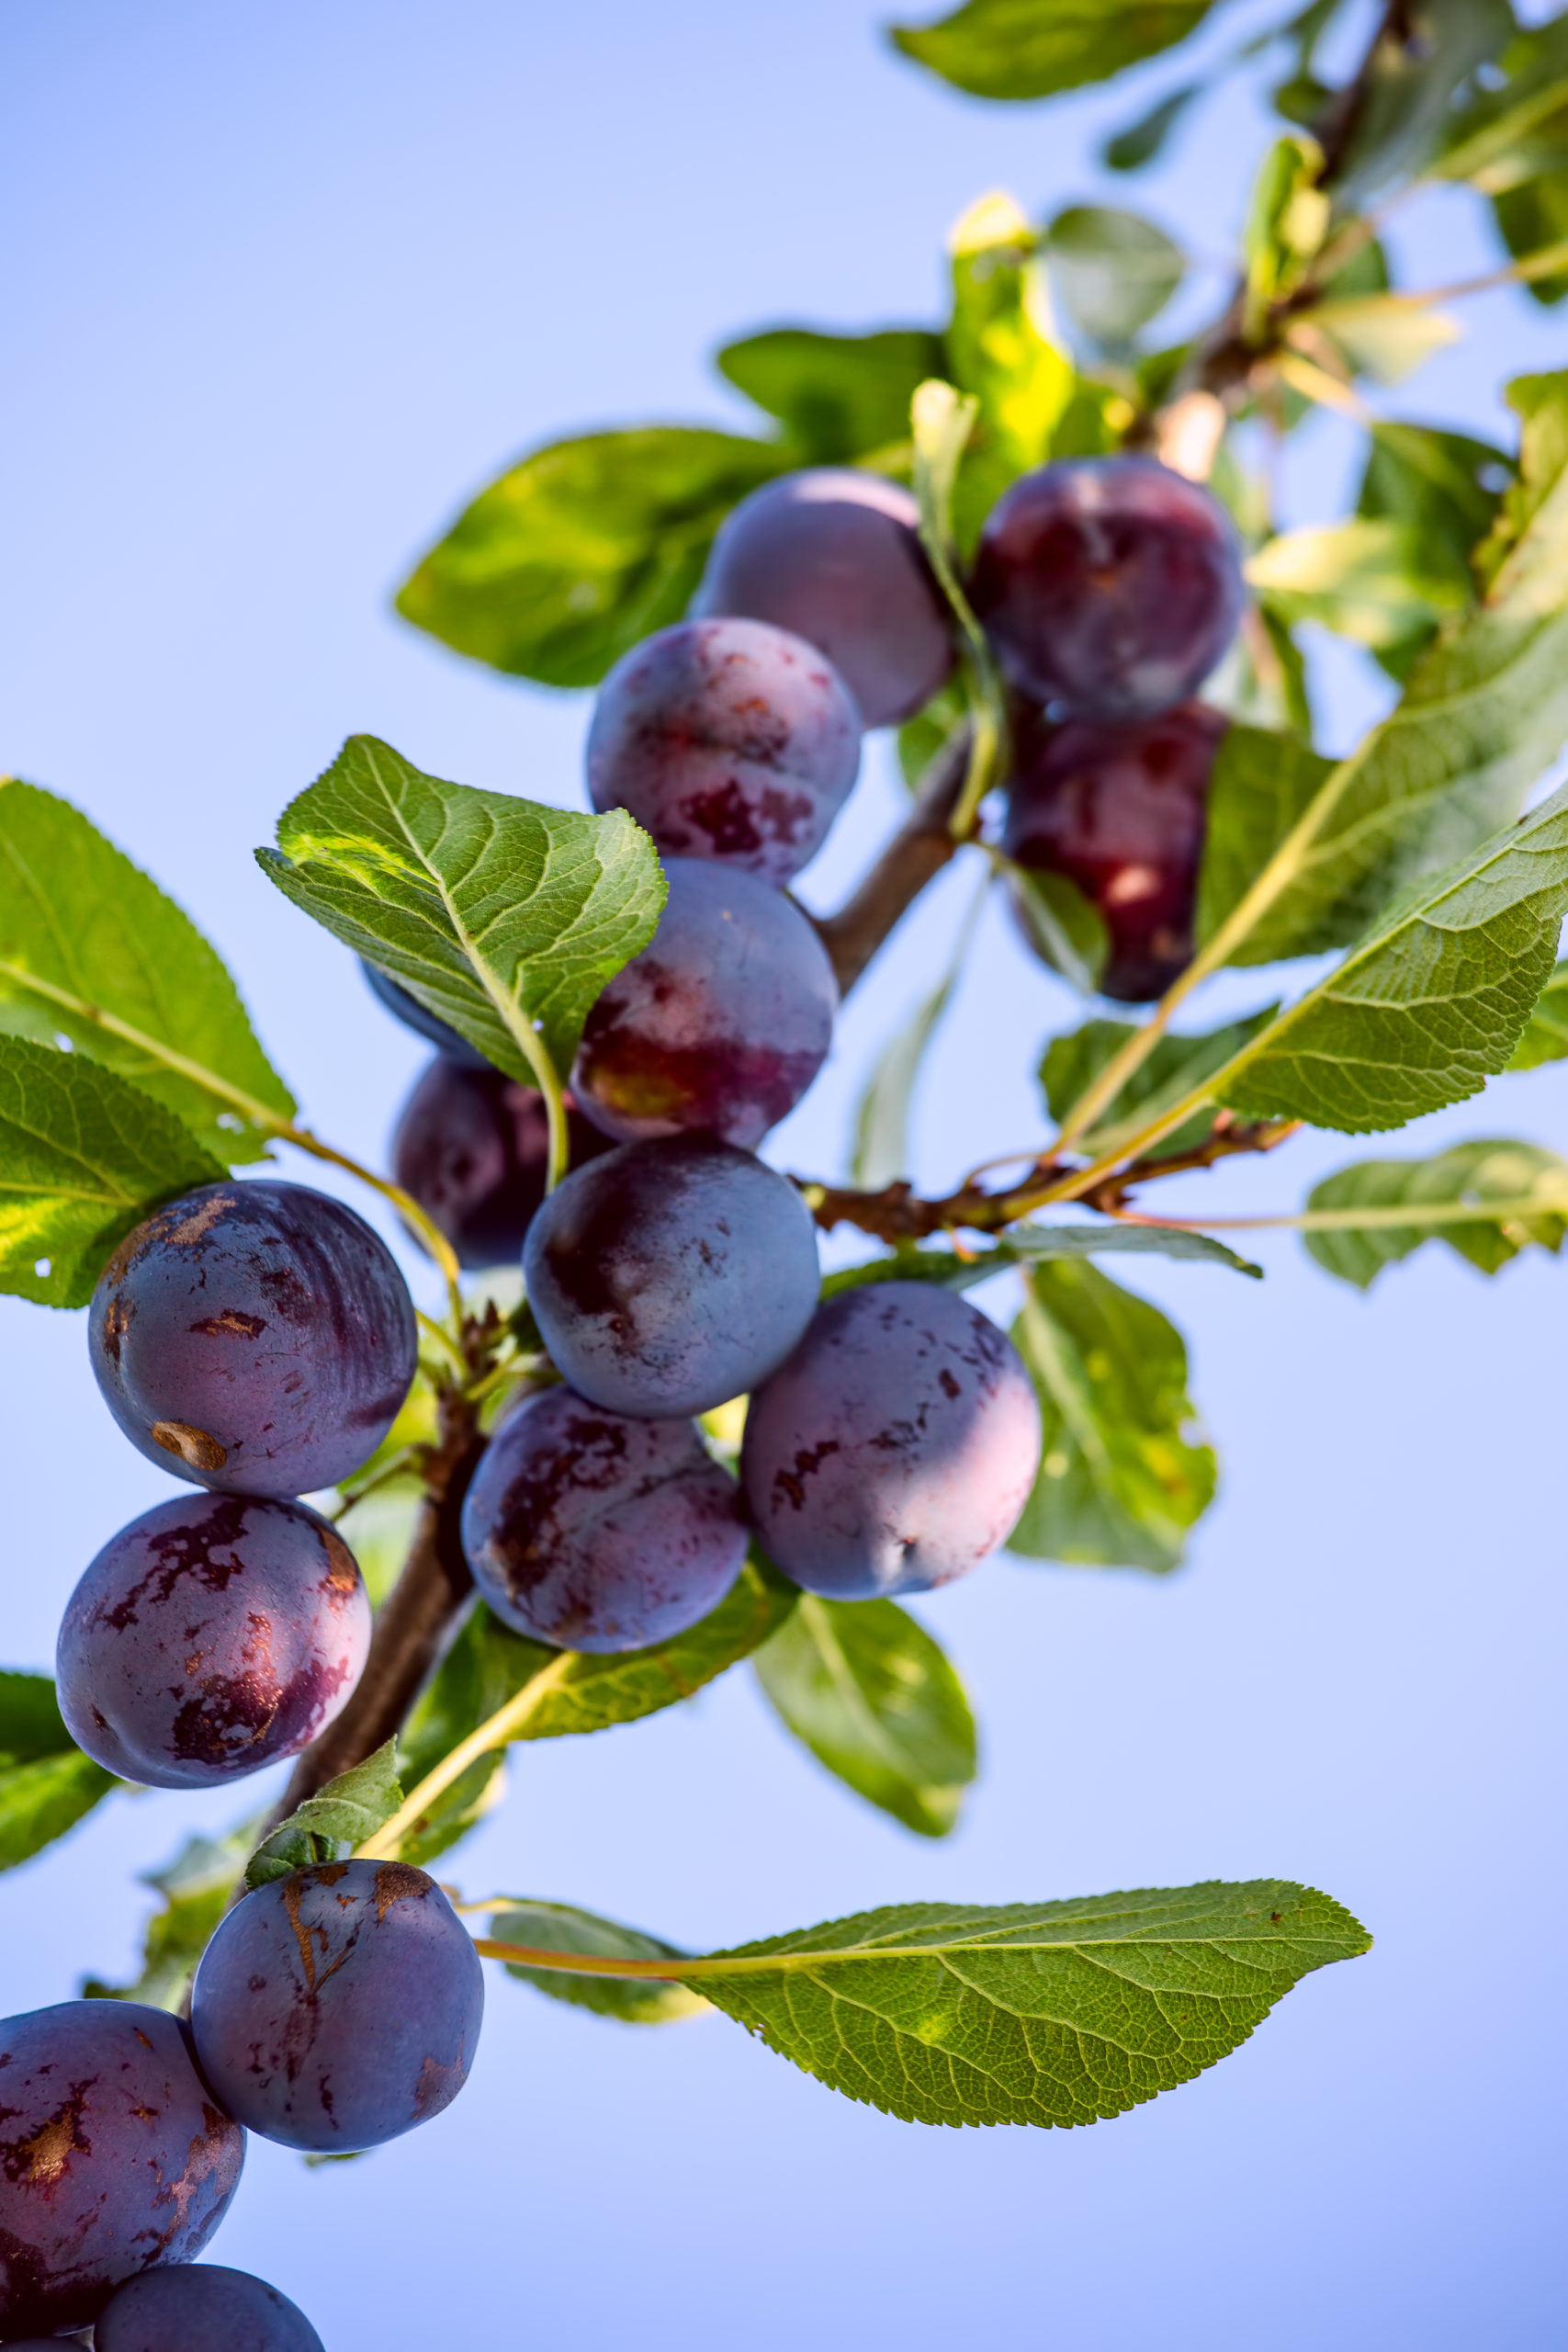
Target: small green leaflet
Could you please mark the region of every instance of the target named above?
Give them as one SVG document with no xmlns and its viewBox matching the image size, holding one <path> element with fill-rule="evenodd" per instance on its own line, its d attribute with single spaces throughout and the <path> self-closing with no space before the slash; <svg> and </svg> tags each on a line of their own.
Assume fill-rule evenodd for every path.
<svg viewBox="0 0 1568 2352">
<path fill-rule="evenodd" d="M 1568 1057 L 1568 961 L 1558 962 L 1541 994 L 1507 1066 L 1510 1070 L 1526 1070 Z"/>
<path fill-rule="evenodd" d="M 512 1077 L 538 1083 L 541 1052 L 561 1076 L 569 1070 L 584 1015 L 606 982 L 650 939 L 663 903 L 664 883 L 653 844 L 625 812 L 582 816 L 424 775 L 374 737 L 354 737 L 331 768 L 288 806 L 278 822 L 278 851 L 258 851 L 258 862 L 284 893 L 357 953 L 389 972 Z"/>
<path fill-rule="evenodd" d="M 1129 347 L 1134 335 L 1166 306 L 1180 283 L 1187 266 L 1181 250 L 1162 230 L 1141 215 L 1120 208 L 1079 205 L 1060 211 L 1046 229 L 1044 240 L 1052 291 L 1079 332 L 1102 349 L 1120 352 Z"/>
<path fill-rule="evenodd" d="M 1047 1261 L 1033 1268 L 1026 1282 L 1024 1306 L 1010 1333 L 1035 1383 L 1043 1421 L 1042 1466 L 1036 1485 L 1007 1548 L 1016 1555 L 1070 1564 L 1134 1566 L 1163 1574 L 1180 1564 L 1187 1533 L 1213 1500 L 1218 1469 L 1213 1450 L 1190 1435 L 1196 1417 L 1187 1393 L 1187 1359 L 1180 1335 L 1156 1308 L 1127 1293 L 1088 1262 Z"/>
<path fill-rule="evenodd" d="M 75 1747 L 61 1717 L 52 1679 L 48 1675 L 0 1670 L 0 1871 L 16 1867 L 63 1835 L 119 1782 Z"/>
<path fill-rule="evenodd" d="M 575 1906 L 527 1898 L 498 1897 L 489 1921 L 489 1934 L 497 1939 L 542 1950 L 640 1962 L 690 1957 L 663 1940 Z M 701 1996 L 674 1982 L 573 1973 L 508 1963 L 506 1973 L 551 1997 L 631 2024 L 654 2024 L 673 2021 L 700 2012 L 708 2006 Z"/>
<path fill-rule="evenodd" d="M 716 354 L 717 369 L 739 390 L 785 427 L 792 446 L 791 461 L 811 464 L 842 463 L 899 447 L 908 441 L 910 402 L 920 381 L 945 373 L 943 339 L 932 330 L 908 327 L 854 336 L 784 325 L 732 343 Z"/>
<path fill-rule="evenodd" d="M 1309 1212 L 1386 1218 L 1403 1209 L 1422 1212 L 1419 1222 L 1348 1222 L 1344 1227 L 1305 1230 L 1302 1237 L 1310 1254 L 1329 1272 L 1366 1290 L 1383 1268 L 1403 1259 L 1429 1240 L 1442 1241 L 1485 1274 L 1493 1274 L 1531 1243 L 1557 1254 L 1568 1226 L 1568 1161 L 1527 1142 L 1483 1141 L 1465 1142 L 1428 1159 L 1388 1159 L 1358 1163 L 1322 1182 L 1308 1197 Z M 1433 1222 L 1432 1211 L 1452 1205 L 1469 1213 L 1450 1222 Z"/>
<path fill-rule="evenodd" d="M 388 1820 L 403 1801 L 396 1767 L 397 1739 L 391 1738 L 359 1764 L 327 1782 L 316 1794 L 307 1799 L 257 1847 L 245 1868 L 245 1883 L 254 1889 L 318 1860 L 335 1859 L 338 1846 L 358 1847 Z"/>
<path fill-rule="evenodd" d="M 957 480 L 953 528 L 960 551 L 967 557 L 992 506 L 1014 478 L 1042 463 L 1050 455 L 1053 433 L 1071 402 L 1076 379 L 1073 363 L 1054 336 L 1044 268 L 1037 254 L 1038 234 L 1014 199 L 998 192 L 982 198 L 962 216 L 950 234 L 954 310 L 946 335 L 947 370 L 954 386 L 978 402 L 976 427 Z"/>
<path fill-rule="evenodd" d="M 1244 234 L 1247 269 L 1243 324 L 1249 336 L 1266 331 L 1271 307 L 1301 283 L 1321 246 L 1329 222 L 1329 202 L 1317 185 L 1323 153 L 1313 138 L 1287 136 L 1277 141 L 1262 161 L 1254 180 Z"/>
<path fill-rule="evenodd" d="M 1079 1140 L 1079 1148 L 1095 1159 L 1121 1145 L 1229 1060 L 1272 1021 L 1278 1007 L 1271 1006 L 1252 1016 L 1201 1035 L 1165 1034 L 1123 1086 L 1114 1103 Z M 1059 1123 L 1064 1122 L 1093 1080 L 1138 1030 L 1136 1024 L 1098 1017 L 1049 1043 L 1038 1069 L 1048 1112 Z M 1156 1148 L 1161 1155 L 1191 1149 L 1205 1142 L 1213 1124 L 1213 1110 L 1203 1110 L 1161 1140 Z"/>
<path fill-rule="evenodd" d="M 1186 40 L 1208 16 L 1211 0 L 968 0 L 956 12 L 929 26 L 891 28 L 891 40 L 899 50 L 952 85 L 978 96 L 1009 101 L 1035 99 L 1110 77 Z"/>
<path fill-rule="evenodd" d="M 976 1726 L 963 1686 L 946 1656 L 921 1625 L 890 1600 L 839 1603 L 807 1592 L 778 1632 L 754 1656 L 753 1665 L 762 1689 L 784 1723 L 829 1770 L 870 1802 L 923 1836 L 942 1837 L 954 1826 L 964 1790 L 976 1775 Z"/>
<path fill-rule="evenodd" d="M 141 1972 L 133 1983 L 119 1986 L 91 1977 L 82 1984 L 84 1997 L 122 1998 L 178 2012 L 192 1972 L 233 1898 L 254 1839 L 254 1829 L 246 1828 L 220 1840 L 192 1836 L 166 1869 L 146 1874 L 141 1882 L 163 1896 L 163 1906 L 151 1917 L 144 1934 Z"/>
<path fill-rule="evenodd" d="M 823 1299 L 866 1283 L 893 1280 L 926 1280 L 961 1293 L 1001 1272 L 1054 1259 L 1076 1261 L 1103 1254 L 1157 1255 L 1178 1260 L 1215 1263 L 1259 1279 L 1263 1270 L 1211 1236 L 1183 1228 L 1108 1220 L 1065 1223 L 1021 1222 L 973 1250 L 904 1248 L 829 1274 L 822 1283 Z"/>
<path fill-rule="evenodd" d="M 1101 157 L 1108 168 L 1120 172 L 1136 171 L 1160 155 L 1171 134 L 1201 93 L 1200 85 L 1188 85 L 1170 93 L 1132 124 L 1105 141 Z"/>
<path fill-rule="evenodd" d="M 291 1119 L 295 1105 L 255 1038 L 232 980 L 218 956 L 180 909 L 68 802 L 15 779 L 0 779 L 0 1030 L 51 1046 L 61 1038 L 141 1088 L 194 1131 L 212 1153 L 228 1163 L 264 1156 L 268 1128 L 237 1110 L 232 1096 L 248 1099 L 280 1123 Z M 202 1083 L 209 1072 L 229 1094 Z"/>
<path fill-rule="evenodd" d="M 784 446 L 700 429 L 651 425 L 557 443 L 531 453 L 479 494 L 415 570 L 396 598 L 401 615 L 459 651 L 502 670 L 559 686 L 592 686 L 644 636 L 683 617 L 718 525 L 741 497 L 795 461 Z"/>
<path fill-rule="evenodd" d="M 197 1185 L 220 1181 L 226 1171 L 164 1105 L 82 1053 L 55 1051 L 20 1038 L 0 1035 L 0 1290 L 62 1309 L 85 1306 L 114 1247 L 159 1204 Z"/>
<path fill-rule="evenodd" d="M 1376 650 L 1385 650 L 1432 628 L 1447 613 L 1461 610 L 1469 601 L 1468 574 L 1456 571 L 1445 543 L 1434 542 L 1413 522 L 1362 517 L 1330 526 L 1287 532 L 1271 538 L 1247 565 L 1247 579 L 1269 610 L 1288 625 L 1311 620 Z"/>
</svg>

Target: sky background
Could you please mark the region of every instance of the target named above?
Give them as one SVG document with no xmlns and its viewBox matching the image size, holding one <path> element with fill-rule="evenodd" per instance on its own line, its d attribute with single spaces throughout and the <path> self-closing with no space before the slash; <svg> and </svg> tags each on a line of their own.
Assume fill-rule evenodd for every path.
<svg viewBox="0 0 1568 2352">
<path fill-rule="evenodd" d="M 213 2257 L 263 2272 L 307 2308 L 331 2352 L 516 2343 L 711 2352 L 996 2344 L 1197 2352 L 1557 2347 L 1568 2331 L 1562 2255 L 1562 1269 L 1538 1254 L 1489 1283 L 1433 1248 L 1362 1300 L 1272 1235 L 1261 1286 L 1208 1267 L 1141 1265 L 1135 1280 L 1189 1334 L 1194 1391 L 1224 1460 L 1223 1497 L 1172 1579 L 997 1562 L 919 1610 L 962 1666 L 984 1728 L 984 1776 L 956 1835 L 931 1845 L 857 1803 L 785 1739 L 742 1668 L 685 1707 L 605 1737 L 525 1749 L 506 1806 L 452 1860 L 464 1887 L 580 1901 L 699 1949 L 914 1896 L 990 1901 L 1274 1873 L 1322 1885 L 1369 1923 L 1374 1952 L 1305 1980 L 1242 2051 L 1190 2086 L 1089 2132 L 920 2131 L 838 2098 L 719 2019 L 635 2031 L 551 2003 L 492 1973 L 484 2047 L 464 2098 L 412 2139 L 325 2172 L 259 2142 Z M 970 199 L 1002 186 L 1040 215 L 1095 192 L 1141 205 L 1213 262 L 1230 248 L 1265 125 L 1245 93 L 1215 99 L 1156 175 L 1107 184 L 1096 141 L 1185 73 L 1168 64 L 1066 105 L 1002 107 L 963 99 L 890 54 L 859 0 L 553 9 L 497 0 L 276 0 L 266 8 L 7 0 L 0 17 L 5 307 L 0 763 L 76 800 L 216 937 L 311 1122 L 347 1149 L 378 1159 L 421 1049 L 376 1011 L 343 951 L 272 891 L 249 854 L 349 731 L 373 730 L 435 774 L 577 807 L 586 700 L 499 679 L 398 623 L 388 600 L 412 561 L 472 492 L 535 441 L 617 421 L 750 422 L 705 356 L 735 333 L 790 320 L 851 329 L 940 317 L 944 231 Z M 88 1374 L 82 1319 L 0 1300 L 0 1657 L 42 1668 L 71 1585 L 113 1530 L 172 1488 L 117 1437 Z M 121 1799 L 0 1889 L 0 2007 L 70 1997 L 83 1973 L 129 1974 L 147 1900 L 132 1875 L 267 1799 L 256 1782 L 229 1797 Z M 992 909 L 919 1103 L 917 1169 L 929 1188 L 1043 1132 L 1031 1075 L 1043 1040 L 1079 1016 Z M 829 1071 L 769 1148 L 790 1170 L 838 1170 L 867 1060 L 939 967 L 971 887 L 961 870 L 932 892 L 848 1010 Z M 1518 1078 L 1382 1147 L 1319 1136 L 1223 1181 L 1228 1208 L 1293 1207 L 1314 1177 L 1356 1158 L 1495 1134 L 1568 1148 L 1568 1075 Z M 1565 319 L 1507 291 L 1466 305 L 1470 335 L 1389 402 L 1398 414 L 1503 434 L 1499 378 L 1562 361 Z M 1497 258 L 1479 209 L 1457 193 L 1411 205 L 1390 234 L 1406 284 L 1446 283 Z M 899 793 L 883 741 L 804 895 L 835 900 L 894 817 Z M 1332 520 L 1355 476 L 1354 435 L 1334 423 L 1304 433 L 1285 473 L 1289 520 Z M 1383 701 L 1359 657 L 1319 647 L 1323 749 L 1343 748 Z M 1280 12 L 1244 3 L 1220 11 L 1206 52 Z M 1267 1001 L 1258 976 L 1221 982 L 1215 1009 Z"/>
</svg>

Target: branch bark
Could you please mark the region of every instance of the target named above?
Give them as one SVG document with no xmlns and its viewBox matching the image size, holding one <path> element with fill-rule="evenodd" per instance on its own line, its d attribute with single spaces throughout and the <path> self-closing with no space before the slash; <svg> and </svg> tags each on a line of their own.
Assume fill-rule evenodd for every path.
<svg viewBox="0 0 1568 2352">
<path fill-rule="evenodd" d="M 962 844 L 951 832 L 951 821 L 965 776 L 969 748 L 968 727 L 960 727 L 929 765 L 908 815 L 845 905 L 832 916 L 812 919 L 830 957 L 841 994 L 848 993 L 906 911 Z"/>
</svg>

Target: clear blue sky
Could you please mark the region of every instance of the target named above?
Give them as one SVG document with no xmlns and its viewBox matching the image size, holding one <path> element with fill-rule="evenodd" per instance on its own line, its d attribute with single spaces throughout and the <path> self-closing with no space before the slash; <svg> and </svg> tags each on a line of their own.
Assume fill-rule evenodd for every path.
<svg viewBox="0 0 1568 2352">
<path fill-rule="evenodd" d="M 898 1897 L 1004 1899 L 1273 1872 L 1322 1884 L 1370 1923 L 1377 1951 L 1307 1981 L 1238 2054 L 1187 2089 L 1088 2132 L 923 2132 L 836 2098 L 719 2020 L 639 2033 L 567 2010 L 497 1977 L 477 2075 L 458 2105 L 413 2139 L 324 2174 L 260 2143 L 214 2256 L 267 2274 L 310 2310 L 332 2352 L 511 2343 L 711 2352 L 999 2345 L 1275 2352 L 1548 2352 L 1568 2335 L 1561 2259 L 1562 1832 L 1562 1269 L 1536 1260 L 1490 1283 L 1430 1252 L 1363 1303 L 1279 1237 L 1261 1287 L 1185 1266 L 1138 1276 L 1190 1335 L 1196 1392 L 1226 1460 L 1224 1496 L 1176 1579 L 996 1564 L 923 1610 L 964 1669 L 986 1730 L 985 1776 L 958 1835 L 930 1846 L 857 1804 L 784 1742 L 742 1673 L 644 1726 L 525 1752 L 508 1804 L 453 1862 L 466 1887 L 579 1900 L 694 1945 L 742 1939 Z M 0 763 L 73 797 L 184 900 L 232 959 L 268 1044 L 321 1129 L 376 1155 L 420 1056 L 369 1004 L 341 952 L 269 889 L 248 854 L 350 729 L 373 729 L 437 774 L 573 803 L 585 707 L 464 665 L 389 617 L 389 591 L 456 504 L 534 439 L 617 419 L 743 420 L 704 358 L 730 332 L 789 318 L 851 326 L 936 316 L 947 222 L 993 185 L 1043 210 L 1099 188 L 1094 135 L 1134 110 L 1136 90 L 1052 108 L 982 107 L 892 59 L 866 6 L 799 0 L 788 11 L 697 0 L 567 11 L 484 0 L 279 0 L 260 8 L 10 0 L 0 27 L 7 334 Z M 168 1484 L 117 1439 L 90 1383 L 80 1320 L 0 1301 L 0 1654 L 42 1666 L 66 1592 L 101 1541 Z M 144 1902 L 130 1878 L 237 1801 L 122 1800 L 0 1891 L 0 2006 L 25 2009 L 128 1967 Z M 1071 1001 L 1017 950 L 990 921 L 921 1105 L 919 1172 L 931 1182 L 1040 1132 L 1029 1071 Z M 833 1069 L 775 1145 L 784 1166 L 838 1166 L 858 1073 L 942 953 L 967 886 L 943 887 L 847 1016 Z M 1562 361 L 1564 319 L 1503 294 L 1469 306 L 1472 338 L 1403 391 L 1401 413 L 1495 429 L 1499 375 Z M 1262 129 L 1244 100 L 1224 98 L 1140 198 L 1201 254 L 1226 251 Z M 1395 1140 L 1395 1151 L 1482 1133 L 1568 1145 L 1568 1081 L 1548 1072 Z M 1394 239 L 1413 283 L 1445 281 L 1494 258 L 1468 201 L 1412 207 Z M 830 899 L 862 862 L 897 800 L 881 752 L 811 885 Z M 1289 472 L 1292 519 L 1329 519 L 1348 475 L 1348 435 L 1314 429 Z M 1285 1205 L 1359 1148 L 1323 1137 L 1235 1182 L 1235 1205 Z M 1325 656 L 1328 741 L 1342 742 L 1378 698 L 1355 660 Z M 1222 12 L 1224 33 L 1270 15 L 1249 3 Z"/>
</svg>

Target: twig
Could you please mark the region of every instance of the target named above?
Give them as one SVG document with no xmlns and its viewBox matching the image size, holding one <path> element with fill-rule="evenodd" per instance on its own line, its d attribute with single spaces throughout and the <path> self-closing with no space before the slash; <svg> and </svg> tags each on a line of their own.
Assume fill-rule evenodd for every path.
<svg viewBox="0 0 1568 2352">
<path fill-rule="evenodd" d="M 906 911 L 960 847 L 949 827 L 968 771 L 969 729 L 957 728 L 928 765 L 910 811 L 844 906 L 835 914 L 814 921 L 829 953 L 841 993 L 848 993 Z"/>
</svg>

